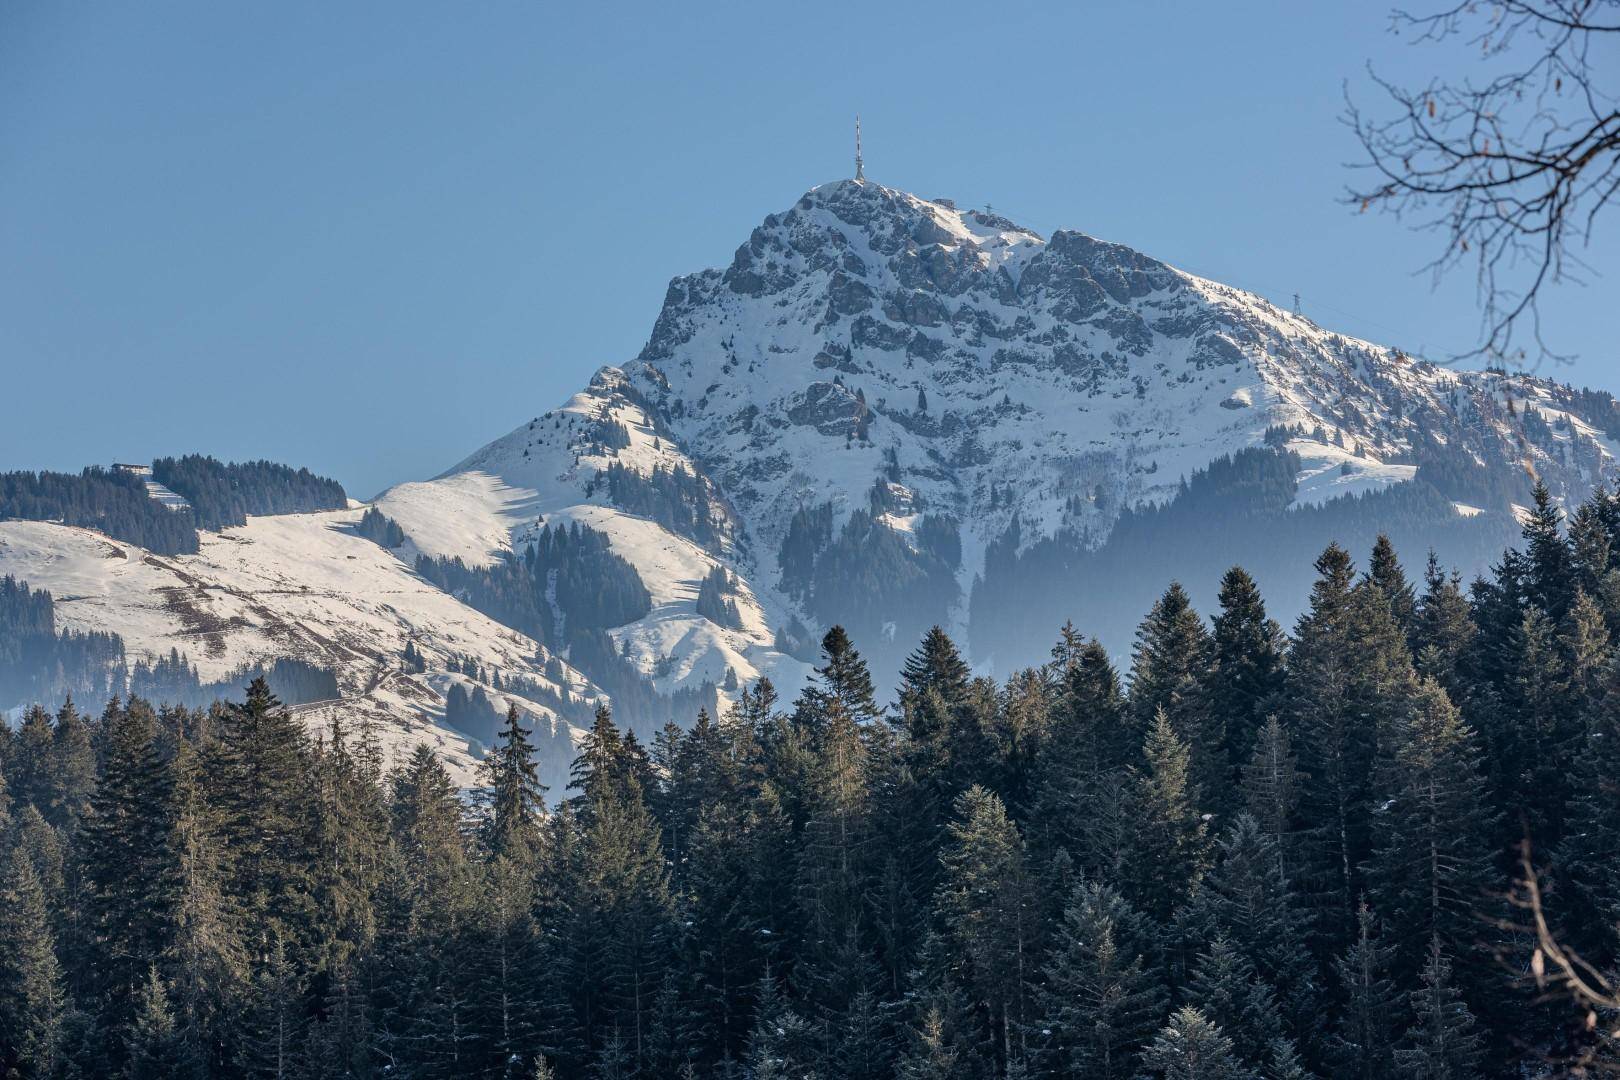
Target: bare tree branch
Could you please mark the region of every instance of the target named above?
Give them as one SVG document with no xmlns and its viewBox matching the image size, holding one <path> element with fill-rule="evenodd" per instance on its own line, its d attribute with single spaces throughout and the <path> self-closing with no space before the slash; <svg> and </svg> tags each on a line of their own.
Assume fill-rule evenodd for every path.
<svg viewBox="0 0 1620 1080">
<path fill-rule="evenodd" d="M 1384 210 L 1445 237 L 1441 251 L 1425 268 L 1437 277 L 1468 261 L 1475 266 L 1482 314 L 1481 343 L 1456 358 L 1483 356 L 1503 366 L 1522 367 L 1570 357 L 1551 348 L 1544 334 L 1539 303 L 1545 287 L 1579 280 L 1586 268 L 1573 249 L 1589 244 L 1599 216 L 1620 194 L 1620 100 L 1598 78 L 1620 74 L 1597 63 L 1593 51 L 1620 49 L 1620 0 L 1464 0 L 1431 15 L 1393 12 L 1394 31 L 1418 42 L 1463 41 L 1479 50 L 1482 61 L 1502 70 L 1480 83 L 1432 81 L 1420 89 L 1407 88 L 1368 72 L 1391 108 L 1389 117 L 1370 116 L 1347 93 L 1346 120 L 1363 147 L 1369 183 L 1349 188 L 1346 201 L 1362 209 Z"/>
<path fill-rule="evenodd" d="M 1620 1074 L 1614 1056 L 1600 1057 L 1601 1050 L 1620 1042 L 1620 986 L 1559 940 L 1547 915 L 1540 883 L 1540 873 L 1533 864 L 1531 844 L 1527 838 L 1520 848 L 1520 876 L 1512 903 L 1528 914 L 1536 945 L 1530 961 L 1530 974 L 1539 990 L 1567 997 L 1583 1012 L 1586 1030 L 1597 1041 L 1574 1060 L 1563 1063 L 1571 1075 Z"/>
</svg>

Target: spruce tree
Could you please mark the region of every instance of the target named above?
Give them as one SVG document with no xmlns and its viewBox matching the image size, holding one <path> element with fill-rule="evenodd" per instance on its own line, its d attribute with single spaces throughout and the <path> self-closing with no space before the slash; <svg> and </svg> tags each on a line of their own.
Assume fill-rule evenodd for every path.
<svg viewBox="0 0 1620 1080">
<path fill-rule="evenodd" d="M 768 860 L 758 859 L 762 847 L 787 846 L 777 823 L 762 810 L 719 804 L 703 809 L 688 845 L 688 864 L 677 899 L 683 918 L 691 925 L 682 939 L 683 966 L 695 986 L 696 1022 L 715 1055 L 741 1056 L 748 1032 L 753 993 L 769 961 L 771 940 L 782 929 L 769 901 L 760 895 L 759 876 L 769 872 Z"/>
<path fill-rule="evenodd" d="M 1267 1060 L 1257 1074 L 1260 1080 L 1314 1080 L 1313 1074 L 1309 1071 L 1301 1060 L 1297 1048 L 1291 1039 L 1275 1039 L 1268 1050 Z"/>
<path fill-rule="evenodd" d="M 1374 853 L 1368 874 L 1372 897 L 1403 960 L 1396 970 L 1415 973 L 1424 944 L 1434 938 L 1454 953 L 1470 950 L 1479 933 L 1478 913 L 1494 876 L 1489 858 L 1486 789 L 1474 736 L 1436 683 L 1424 680 L 1404 720 L 1393 729 L 1388 745 L 1381 749 L 1376 784 L 1378 807 L 1373 817 Z"/>
<path fill-rule="evenodd" d="M 380 879 L 383 846 L 386 842 L 386 820 L 382 804 L 382 794 L 366 776 L 361 762 L 351 753 L 341 715 L 333 713 L 325 739 L 314 749 L 314 798 L 311 806 L 308 847 L 313 856 L 308 870 L 314 910 L 313 964 L 329 974 L 347 969 L 354 954 L 368 947 L 376 930 L 373 897 Z"/>
<path fill-rule="evenodd" d="M 630 1061 L 639 1065 L 649 1052 L 654 1010 L 673 942 L 673 909 L 659 828 L 647 805 L 635 762 L 613 759 L 606 768 L 616 782 L 586 784 L 592 794 L 586 807 L 580 871 L 585 891 L 573 901 L 569 964 L 577 1011 L 587 1018 L 586 1043 L 599 1046 L 612 1030 L 622 1039 Z M 634 753 L 628 740 L 620 746 L 619 759 Z"/>
<path fill-rule="evenodd" d="M 265 958 L 255 974 L 242 1019 L 242 1033 L 236 1055 L 236 1066 L 246 1076 L 279 1079 L 294 1075 L 306 1045 L 305 1034 L 306 1013 L 296 970 L 279 936 L 272 935 L 265 948 Z"/>
<path fill-rule="evenodd" d="M 1583 736 L 1573 767 L 1572 799 L 1568 809 L 1568 827 L 1558 851 L 1558 862 L 1568 891 L 1560 905 L 1563 910 L 1562 922 L 1578 952 L 1601 970 L 1613 964 L 1620 945 L 1620 870 L 1611 849 L 1620 833 L 1620 660 L 1609 662 L 1604 675 L 1604 689 L 1585 716 Z"/>
<path fill-rule="evenodd" d="M 1289 886 L 1273 840 L 1250 814 L 1241 814 L 1221 839 L 1217 859 L 1194 902 L 1199 917 L 1195 921 L 1228 940 L 1237 954 L 1276 992 L 1282 1016 L 1288 1021 L 1290 1033 L 1303 1038 L 1311 1031 L 1320 996 L 1315 963 L 1306 948 L 1309 920 Z M 1206 1013 L 1237 1037 L 1227 1020 L 1207 1007 Z"/>
<path fill-rule="evenodd" d="M 901 673 L 901 699 L 918 696 L 930 689 L 938 690 L 948 704 L 958 702 L 966 693 L 971 677 L 971 671 L 954 644 L 942 628 L 936 625 L 930 628 L 917 650 L 905 660 Z"/>
<path fill-rule="evenodd" d="M 1047 856 L 1064 849 L 1080 866 L 1093 873 L 1103 871 L 1109 855 L 1099 849 L 1098 824 L 1106 818 L 1109 791 L 1104 778 L 1121 772 L 1140 757 L 1142 741 L 1128 715 L 1117 675 L 1103 647 L 1094 638 L 1077 646 L 1071 661 L 1065 665 L 1057 699 L 1051 711 L 1048 735 L 1034 764 L 1034 804 L 1029 816 L 1032 843 Z"/>
<path fill-rule="evenodd" d="M 58 1061 L 64 1015 L 67 1008 L 64 983 L 55 948 L 45 896 L 27 851 L 18 843 L 0 855 L 0 1075 L 52 1077 Z"/>
<path fill-rule="evenodd" d="M 102 773 L 82 835 L 80 850 L 87 918 L 95 975 L 94 988 L 108 1036 L 116 1040 L 133 1019 L 139 991 L 150 966 L 164 957 L 172 944 L 178 872 L 173 843 L 173 778 L 171 764 L 164 760 L 152 711 L 137 699 L 126 707 L 113 702 L 103 719 L 104 740 Z"/>
<path fill-rule="evenodd" d="M 1569 798 L 1570 775 L 1579 738 L 1565 675 L 1566 669 L 1553 623 L 1539 608 L 1529 607 L 1509 640 L 1504 690 L 1491 714 L 1487 734 L 1490 760 L 1496 781 L 1498 805 L 1504 806 L 1513 820 L 1502 824 L 1512 830 L 1498 838 L 1504 846 L 1515 841 L 1522 822 L 1527 824 L 1534 842 L 1551 846 L 1561 837 L 1564 811 Z"/>
<path fill-rule="evenodd" d="M 1209 864 L 1210 845 L 1206 823 L 1197 809 L 1197 792 L 1190 775 L 1190 753 L 1162 711 L 1156 715 L 1144 748 L 1145 767 L 1135 773 L 1131 794 L 1131 853 L 1124 870 L 1132 901 L 1153 917 L 1163 920 L 1190 897 Z"/>
<path fill-rule="evenodd" d="M 468 1025 L 472 1030 L 472 1053 L 482 1060 L 493 1075 L 517 1077 L 519 1068 L 533 1056 L 540 1039 L 539 1027 L 542 1022 L 545 965 L 547 961 L 532 913 L 535 901 L 533 852 L 498 853 L 484 866 L 466 935 L 470 982 Z"/>
<path fill-rule="evenodd" d="M 1235 1056 L 1232 1040 L 1196 1008 L 1188 1006 L 1178 1010 L 1160 1030 L 1144 1055 L 1144 1065 L 1149 1072 L 1166 1080 L 1245 1080 L 1250 1075 Z"/>
<path fill-rule="evenodd" d="M 10 736 L 11 748 L 8 757 L 9 785 L 12 797 L 20 804 L 32 804 L 43 814 L 50 813 L 54 789 L 53 734 L 51 715 L 42 707 L 35 705 L 26 709 L 14 735 Z"/>
<path fill-rule="evenodd" d="M 1040 1000 L 1048 1050 L 1058 1073 L 1112 1080 L 1135 1076 L 1141 1050 L 1148 1044 L 1164 1015 L 1164 993 L 1152 958 L 1146 950 L 1149 933 L 1144 919 L 1107 885 L 1087 885 L 1077 888 L 1068 901 L 1053 939 Z"/>
<path fill-rule="evenodd" d="M 1241 791 L 1247 812 L 1253 819 L 1259 831 L 1268 838 L 1276 865 L 1277 878 L 1285 888 L 1293 889 L 1300 866 L 1299 838 L 1297 818 L 1301 787 L 1306 778 L 1300 773 L 1288 733 L 1276 717 L 1272 715 L 1261 729 L 1251 759 L 1244 770 Z"/>
<path fill-rule="evenodd" d="M 39 807 L 47 820 L 66 836 L 72 836 L 85 818 L 96 783 L 96 756 L 90 723 L 78 712 L 70 696 L 57 712 L 48 756 L 49 778 L 45 805 Z"/>
<path fill-rule="evenodd" d="M 208 775 L 213 787 L 212 801 L 220 808 L 222 837 L 231 852 L 233 877 L 229 887 L 243 901 L 245 921 L 251 932 L 250 959 L 260 965 L 269 961 L 272 941 L 301 958 L 315 933 L 310 874 L 310 765 L 306 738 L 301 728 L 271 692 L 264 678 L 252 681 L 242 704 L 231 703 L 221 716 L 217 758 L 209 763 Z"/>
<path fill-rule="evenodd" d="M 937 1020 L 937 1042 L 955 1060 L 959 1076 L 968 1080 L 978 1080 L 994 1075 L 993 1062 L 998 1049 L 977 1003 L 958 978 L 960 968 L 954 947 L 942 934 L 928 933 L 918 951 L 917 966 L 910 974 L 906 1005 L 913 1033 L 930 1026 L 931 1019 Z"/>
<path fill-rule="evenodd" d="M 50 825 L 35 807 L 28 805 L 20 808 L 10 830 L 13 842 L 30 860 L 52 916 L 51 925 L 54 933 L 64 941 L 74 933 L 76 900 L 70 880 L 69 849 L 61 833 Z"/>
<path fill-rule="evenodd" d="M 176 776 L 174 846 L 178 861 L 175 934 L 167 967 L 172 974 L 166 996 L 175 1013 L 175 1037 L 180 1058 L 199 1071 L 218 1070 L 225 1065 L 223 1049 L 228 1042 L 227 1027 L 246 984 L 246 963 L 239 926 L 240 912 L 236 899 L 227 889 L 230 856 L 221 839 L 221 826 L 205 791 L 202 754 L 189 743 L 181 743 L 175 761 Z"/>
<path fill-rule="evenodd" d="M 128 1053 L 127 1076 L 132 1080 L 165 1080 L 199 1068 L 202 1062 L 186 1061 L 166 987 L 154 964 L 150 969 L 138 995 L 136 1014 L 127 1039 Z"/>
<path fill-rule="evenodd" d="M 487 844 L 496 855 L 513 855 L 532 846 L 536 839 L 536 828 L 544 807 L 545 787 L 539 782 L 534 745 L 520 722 L 521 715 L 515 703 L 509 707 L 495 748 L 480 765 L 481 778 L 489 789 L 490 808 Z"/>
<path fill-rule="evenodd" d="M 378 989 L 371 1004 L 378 1053 L 384 1060 L 399 1059 L 436 1067 L 459 1060 L 468 1031 L 468 999 L 475 986 L 463 929 L 470 923 L 474 897 L 470 888 L 471 866 L 464 838 L 464 809 L 453 782 L 432 749 L 421 744 L 390 778 L 391 843 L 385 861 L 377 899 L 378 933 L 367 979 Z M 260 970 L 260 987 L 268 974 Z"/>
<path fill-rule="evenodd" d="M 1407 579 L 1391 542 L 1386 534 L 1380 533 L 1372 550 L 1369 562 L 1368 579 L 1389 606 L 1390 612 L 1402 634 L 1410 638 L 1414 634 L 1416 623 L 1416 602 L 1415 591 Z"/>
<path fill-rule="evenodd" d="M 746 1057 L 749 1074 L 756 1080 L 807 1080 L 814 1077 L 814 1039 L 807 1022 L 784 997 L 778 980 L 767 970 L 756 993 L 757 1006 Z"/>
<path fill-rule="evenodd" d="M 1576 581 L 1574 556 L 1562 528 L 1562 514 L 1544 483 L 1538 481 L 1532 493 L 1533 505 L 1524 521 L 1522 529 L 1529 572 L 1529 593 L 1532 600 L 1554 624 L 1562 620 L 1573 598 Z"/>
<path fill-rule="evenodd" d="M 1465 669 L 1475 630 L 1468 602 L 1462 591 L 1460 576 L 1443 572 L 1435 553 L 1431 549 L 1424 576 L 1425 588 L 1418 602 L 1410 641 L 1418 674 L 1438 681 L 1455 703 L 1462 704 L 1467 683 Z"/>
<path fill-rule="evenodd" d="M 1415 1021 L 1394 1053 L 1396 1074 L 1414 1080 L 1463 1080 L 1479 1075 L 1485 1052 L 1484 1040 L 1476 1021 L 1451 980 L 1451 970 L 1439 941 L 1432 944 L 1421 974 L 1421 987 L 1410 995 L 1410 1009 Z"/>
<path fill-rule="evenodd" d="M 1318 897 L 1322 915 L 1315 924 L 1323 945 L 1332 945 L 1349 935 L 1355 901 L 1361 889 L 1360 867 L 1370 853 L 1369 786 L 1377 737 L 1407 705 L 1414 678 L 1408 651 L 1383 597 L 1369 582 L 1357 587 L 1349 555 L 1335 543 L 1318 558 L 1309 611 L 1299 621 L 1289 659 L 1289 694 L 1285 717 L 1302 768 L 1312 780 L 1302 788 L 1300 814 L 1310 834 L 1310 891 Z"/>
<path fill-rule="evenodd" d="M 1162 711 L 1177 735 L 1189 748 L 1193 779 L 1202 793 L 1211 795 L 1226 778 L 1224 762 L 1226 740 L 1223 716 L 1212 713 L 1205 689 L 1214 652 L 1208 632 L 1180 583 L 1173 583 L 1153 606 L 1136 633 L 1130 703 L 1139 730 L 1147 732 Z"/>
<path fill-rule="evenodd" d="M 839 1024 L 830 1033 L 830 1053 L 825 1053 L 826 1067 L 822 1070 L 826 1075 L 855 1080 L 889 1080 L 894 1075 L 895 1047 L 882 1006 L 874 992 L 868 988 L 856 993 Z"/>
<path fill-rule="evenodd" d="M 975 786 L 958 798 L 943 860 L 945 875 L 935 906 L 946 936 L 963 963 L 966 983 L 986 1010 L 986 1018 L 996 1037 L 998 1057 L 1005 1069 L 1028 1059 L 1026 1035 L 1029 1016 L 1029 990 L 1036 975 L 1037 906 L 1021 837 L 997 795 Z"/>
<path fill-rule="evenodd" d="M 858 721 L 877 717 L 880 711 L 877 705 L 870 675 L 865 661 L 854 648 L 842 626 L 833 626 L 822 640 L 823 666 L 816 669 L 822 692 L 833 700 L 839 710 Z"/>
<path fill-rule="evenodd" d="M 1258 1070 L 1270 1056 L 1272 1043 L 1286 1038 L 1284 1023 L 1273 987 L 1257 974 L 1251 962 L 1223 935 L 1217 935 L 1207 950 L 1199 954 L 1185 993 L 1187 1003 L 1195 1007 L 1233 1041 L 1235 1055 L 1252 1069 Z"/>
<path fill-rule="evenodd" d="M 806 780 L 804 825 L 800 847 L 797 888 L 807 941 L 794 976 L 795 986 L 822 1007 L 836 1012 L 848 1007 L 851 991 L 846 951 L 864 941 L 867 934 L 867 893 L 871 874 L 872 812 L 868 747 L 856 713 L 847 706 L 861 694 L 849 695 L 837 688 L 845 676 L 836 675 L 832 658 L 841 655 L 840 666 L 864 674 L 864 662 L 834 641 L 828 647 L 829 665 L 821 671 L 823 685 L 807 688 L 795 713 L 812 739 L 812 755 Z"/>
<path fill-rule="evenodd" d="M 921 1024 L 911 1032 L 910 1045 L 900 1059 L 896 1072 L 897 1080 L 955 1080 L 962 1075 L 958 1070 L 958 1057 L 946 1042 L 943 1019 L 937 1009 L 930 1009 L 923 1018 Z"/>
<path fill-rule="evenodd" d="M 1223 576 L 1219 594 L 1220 612 L 1213 621 L 1212 648 L 1213 661 L 1208 673 L 1206 695 L 1215 728 L 1223 733 L 1224 776 L 1219 777 L 1218 800 L 1223 811 L 1230 811 L 1238 773 L 1250 759 L 1259 730 L 1269 710 L 1275 708 L 1283 683 L 1284 657 L 1282 630 L 1267 615 L 1263 601 L 1252 576 L 1235 566 Z"/>
<path fill-rule="evenodd" d="M 1357 916 L 1357 937 L 1347 951 L 1334 962 L 1342 1004 L 1338 1007 L 1335 1026 L 1326 1043 L 1334 1077 L 1343 1080 L 1388 1080 L 1395 1075 L 1392 1049 L 1399 1029 L 1400 1001 L 1388 974 L 1394 950 L 1379 939 L 1372 910 L 1362 903 Z"/>
<path fill-rule="evenodd" d="M 1578 587 L 1593 596 L 1602 595 L 1607 578 L 1617 554 L 1609 526 L 1615 515 L 1612 495 L 1601 485 L 1569 516 L 1568 534 Z"/>
</svg>

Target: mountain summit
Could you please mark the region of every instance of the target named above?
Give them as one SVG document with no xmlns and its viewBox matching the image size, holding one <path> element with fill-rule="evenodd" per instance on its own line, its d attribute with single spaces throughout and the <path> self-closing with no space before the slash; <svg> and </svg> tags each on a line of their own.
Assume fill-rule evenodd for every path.
<svg viewBox="0 0 1620 1080">
<path fill-rule="evenodd" d="M 43 691 L 0 685 L 0 709 L 31 696 L 96 696 L 99 685 L 201 694 L 277 664 L 312 727 L 340 714 L 374 725 L 393 754 L 429 740 L 466 784 L 508 707 L 525 714 L 544 746 L 545 780 L 561 791 L 574 748 L 601 700 L 642 734 L 721 706 L 762 676 L 791 693 L 805 678 L 825 629 L 841 623 L 877 673 L 893 672 L 931 625 L 944 626 L 986 673 L 1042 662 L 1065 621 L 1124 656 L 1137 623 L 1172 577 L 1208 612 L 1223 574 L 1236 563 L 1250 570 L 1285 626 L 1305 604 L 1315 558 L 1332 541 L 1361 557 L 1384 532 L 1410 564 L 1433 549 L 1441 565 L 1473 574 L 1513 542 L 1536 481 L 1568 504 L 1616 477 L 1620 410 L 1611 396 L 1531 377 L 1454 371 L 1327 330 L 1264 300 L 1076 231 L 1043 236 L 1004 218 L 863 181 L 820 186 L 755 228 L 727 267 L 676 278 L 639 356 L 598 371 L 583 390 L 432 479 L 399 485 L 364 507 L 288 468 L 249 465 L 264 501 L 244 503 L 221 464 L 199 458 L 165 465 L 200 498 L 236 507 L 229 515 L 148 507 L 145 486 L 120 471 L 50 479 L 56 499 L 94 491 L 71 519 L 40 505 L 0 524 L 0 577 L 7 602 L 23 607 L 42 656 L 66 648 L 96 671 L 73 683 L 59 661 Z M 313 502 L 291 497 L 303 484 L 326 492 Z"/>
<path fill-rule="evenodd" d="M 1206 603 L 1224 566 L 1241 561 L 1257 572 L 1285 616 L 1302 601 L 1312 553 L 1336 536 L 1355 545 L 1387 530 L 1410 560 L 1430 548 L 1469 571 L 1500 551 L 1536 478 L 1561 498 L 1578 498 L 1615 472 L 1620 415 L 1611 397 L 1529 377 L 1455 371 L 1333 332 L 1264 300 L 1075 230 L 1043 237 L 1002 217 L 862 181 L 819 186 L 756 227 L 728 266 L 674 279 L 647 344 L 632 362 L 601 370 L 583 392 L 426 483 L 401 485 L 378 500 L 423 553 L 486 565 L 554 524 L 600 531 L 652 593 L 647 614 L 606 631 L 619 655 L 663 690 L 788 673 L 829 624 L 843 622 L 884 671 L 936 621 L 966 639 L 979 661 L 1003 668 L 1036 660 L 1066 617 L 1120 649 L 1166 575 L 1179 576 Z"/>
</svg>

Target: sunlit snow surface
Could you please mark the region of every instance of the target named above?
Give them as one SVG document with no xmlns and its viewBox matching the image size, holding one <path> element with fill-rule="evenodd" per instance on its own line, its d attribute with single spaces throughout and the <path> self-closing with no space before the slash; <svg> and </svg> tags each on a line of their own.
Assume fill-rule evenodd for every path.
<svg viewBox="0 0 1620 1080">
<path fill-rule="evenodd" d="M 1327 330 L 1260 297 L 1194 276 L 1119 246 L 1067 231 L 1046 239 L 1001 217 L 845 180 L 818 188 L 756 229 L 731 266 L 674 280 L 648 345 L 633 362 L 602 369 L 585 391 L 482 449 L 436 480 L 397 487 L 378 500 L 423 550 L 479 562 L 520 545 L 540 524 L 576 521 L 603 530 L 655 597 L 651 615 L 616 632 L 640 667 L 666 688 L 720 678 L 728 667 L 744 680 L 766 673 L 791 690 L 803 667 L 771 651 L 772 631 L 794 616 L 814 622 L 780 591 L 776 554 L 795 509 L 831 500 L 839 522 L 865 503 L 875 478 L 892 474 L 932 512 L 954 515 L 962 524 L 962 594 L 982 569 L 985 549 L 1018 517 L 1026 545 L 1062 527 L 1100 544 L 1123 508 L 1172 498 L 1184 478 L 1222 454 L 1263 444 L 1268 427 L 1288 425 L 1304 432 L 1283 440 L 1300 458 L 1298 506 L 1379 490 L 1411 480 L 1417 466 L 1400 462 L 1418 430 L 1472 423 L 1507 448 L 1489 465 L 1523 469 L 1508 409 L 1532 407 L 1563 428 L 1561 458 L 1533 449 L 1537 464 L 1591 481 L 1615 467 L 1615 444 L 1557 403 L 1563 391 L 1542 381 L 1451 371 Z M 734 532 L 716 553 L 612 506 L 596 475 L 614 463 L 643 472 L 680 465 L 708 476 L 723 499 Z M 742 632 L 718 629 L 694 611 L 697 583 L 719 561 L 747 582 Z M 587 437 L 599 417 L 624 424 L 631 445 L 604 451 Z M 888 514 L 880 521 L 909 537 L 916 514 Z M 852 415 L 870 409 L 865 439 L 851 437 Z M 949 629 L 965 634 L 965 603 Z"/>
<path fill-rule="evenodd" d="M 0 576 L 11 574 L 53 594 L 60 629 L 114 631 L 123 637 L 131 663 L 178 650 L 189 657 L 205 680 L 218 679 L 245 664 L 290 656 L 335 669 L 354 724 L 362 706 L 383 722 L 384 743 L 402 751 L 423 740 L 437 746 L 463 782 L 470 781 L 475 752 L 465 737 L 436 723 L 443 715 L 442 694 L 454 679 L 445 669 L 450 656 L 471 655 L 487 666 L 549 683 L 536 658 L 541 646 L 475 611 L 421 579 L 394 555 L 353 532 L 361 511 L 251 518 L 245 527 L 204 534 L 197 555 L 160 556 L 87 530 L 37 522 L 0 522 Z M 428 671 L 416 676 L 402 672 L 401 656 L 408 639 L 427 657 Z M 324 706 L 310 705 L 298 710 L 314 725 L 323 721 Z M 570 690 L 582 696 L 590 689 L 583 677 L 571 675 Z M 543 707 L 524 701 L 527 711 L 550 716 Z"/>
<path fill-rule="evenodd" d="M 923 511 L 961 522 L 963 596 L 1016 515 L 1024 545 L 1062 529 L 1101 544 L 1125 508 L 1173 499 L 1183 480 L 1221 455 L 1271 442 L 1299 455 L 1297 507 L 1412 481 L 1414 447 L 1429 437 L 1486 468 L 1536 475 L 1567 499 L 1616 474 L 1617 441 L 1582 414 L 1579 395 L 1549 380 L 1451 370 L 1333 332 L 1267 301 L 1076 231 L 1042 237 L 999 216 L 848 180 L 817 188 L 755 229 L 729 267 L 675 278 L 641 355 L 598 372 L 587 388 L 430 480 L 398 485 L 376 500 L 410 537 L 398 552 L 386 552 L 351 532 L 361 510 L 250 521 L 247 527 L 205 537 L 200 555 L 163 560 L 84 531 L 43 524 L 0 523 L 0 568 L 56 593 L 64 626 L 118 631 L 137 655 L 181 648 L 210 676 L 252 659 L 290 654 L 338 664 L 342 689 L 391 719 L 401 744 L 427 735 L 464 774 L 472 755 L 464 740 L 438 726 L 452 653 L 539 678 L 539 646 L 432 588 L 411 572 L 417 554 L 457 557 L 477 566 L 522 548 L 541 527 L 576 523 L 606 532 L 614 551 L 635 566 L 654 601 L 649 615 L 612 632 L 631 660 L 663 690 L 768 675 L 791 697 L 809 669 L 772 648 L 776 630 L 795 618 L 821 629 L 782 589 L 776 555 L 796 510 L 831 501 L 837 529 L 883 477 L 904 500 L 878 520 L 912 543 Z M 614 463 L 643 474 L 680 467 L 707 479 L 723 539 L 708 548 L 612 504 L 601 474 Z M 740 629 L 721 628 L 695 611 L 699 583 L 717 565 L 737 575 Z M 426 675 L 402 675 L 398 659 L 408 637 L 430 656 Z M 603 424 L 622 426 L 629 445 L 614 449 L 595 434 Z M 948 630 L 966 636 L 966 603 L 957 604 Z M 1462 517 L 1495 511 L 1457 502 Z M 575 694 L 591 690 L 570 672 Z"/>
</svg>

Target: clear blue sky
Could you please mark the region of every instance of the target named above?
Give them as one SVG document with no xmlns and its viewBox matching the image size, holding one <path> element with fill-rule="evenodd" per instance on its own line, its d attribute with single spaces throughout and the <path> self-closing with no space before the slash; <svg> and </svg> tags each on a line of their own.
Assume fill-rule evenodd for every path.
<svg viewBox="0 0 1620 1080">
<path fill-rule="evenodd" d="M 1296 290 L 1319 323 L 1410 349 L 1462 349 L 1478 330 L 1471 280 L 1461 277 L 1435 291 L 1418 275 L 1433 243 L 1385 217 L 1357 217 L 1337 202 L 1356 148 L 1340 121 L 1344 80 L 1365 91 L 1365 62 L 1397 76 L 1467 69 L 1467 51 L 1411 47 L 1389 36 L 1381 2 L 859 3 L 207 3 L 93 4 L 8 0 L 0 19 L 0 467 L 65 468 L 193 450 L 310 465 L 366 497 L 389 483 L 431 475 L 575 391 L 597 366 L 631 358 L 647 338 L 669 277 L 726 262 L 754 224 L 813 186 L 851 173 L 851 117 L 864 114 L 869 176 L 892 187 L 994 207 L 1037 229 L 1077 228 L 1285 302 Z M 1553 298 L 1552 336 L 1582 359 L 1557 377 L 1618 391 L 1615 221 L 1587 254 L 1607 276 Z"/>
</svg>

